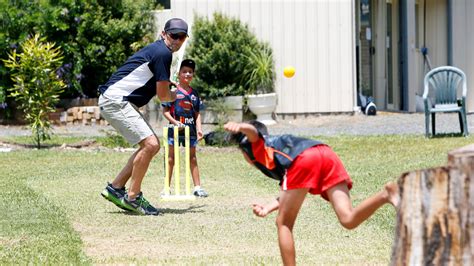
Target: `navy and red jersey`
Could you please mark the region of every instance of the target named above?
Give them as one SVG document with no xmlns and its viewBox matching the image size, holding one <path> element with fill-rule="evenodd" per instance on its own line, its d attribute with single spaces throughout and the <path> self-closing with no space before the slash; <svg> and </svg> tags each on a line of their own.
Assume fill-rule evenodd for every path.
<svg viewBox="0 0 474 266">
<path fill-rule="evenodd" d="M 190 87 L 188 92 L 179 86 L 178 85 L 176 99 L 174 102 L 167 103 L 163 103 L 162 106 L 170 108 L 170 113 L 173 118 L 178 121 L 190 127 L 190 136 L 197 136 L 196 131 L 196 113 L 200 112 L 201 106 L 201 101 L 198 92 Z M 180 131 L 180 135 L 184 134 L 184 131 Z"/>
<path fill-rule="evenodd" d="M 285 175 L 287 170 L 297 156 L 307 149 L 314 146 L 323 144 L 322 142 L 304 138 L 297 137 L 292 135 L 268 136 L 263 137 L 261 133 L 259 133 L 259 139 L 253 143 L 249 142 L 245 137 L 239 146 L 252 161 L 255 166 L 264 174 L 269 177 L 281 181 Z"/>
</svg>

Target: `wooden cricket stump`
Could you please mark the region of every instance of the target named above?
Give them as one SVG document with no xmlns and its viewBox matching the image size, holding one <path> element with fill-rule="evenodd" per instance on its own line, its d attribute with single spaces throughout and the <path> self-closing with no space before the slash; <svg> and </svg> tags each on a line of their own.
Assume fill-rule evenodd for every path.
<svg viewBox="0 0 474 266">
<path fill-rule="evenodd" d="M 184 126 L 185 138 L 185 173 L 184 177 L 185 181 L 184 194 L 181 190 L 180 179 L 181 179 L 180 172 L 180 158 L 179 135 L 179 127 L 173 125 L 174 153 L 174 191 L 171 190 L 170 185 L 169 178 L 170 180 L 169 171 L 168 159 L 169 155 L 168 134 L 168 127 L 163 127 L 163 143 L 165 150 L 164 169 L 165 173 L 164 188 L 163 192 L 161 196 L 162 200 L 166 201 L 175 200 L 194 200 L 195 196 L 192 194 L 191 187 L 190 159 L 190 131 L 189 126 Z"/>
</svg>

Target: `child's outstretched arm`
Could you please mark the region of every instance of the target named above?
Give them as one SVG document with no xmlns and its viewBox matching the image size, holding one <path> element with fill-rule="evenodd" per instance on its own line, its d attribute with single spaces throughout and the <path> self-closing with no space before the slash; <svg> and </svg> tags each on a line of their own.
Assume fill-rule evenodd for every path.
<svg viewBox="0 0 474 266">
<path fill-rule="evenodd" d="M 253 213 L 257 216 L 260 217 L 264 217 L 268 215 L 270 213 L 278 209 L 279 207 L 279 203 L 278 199 L 280 198 L 276 198 L 276 199 L 269 203 L 265 205 L 256 204 L 252 204 Z"/>
<path fill-rule="evenodd" d="M 246 123 L 229 122 L 224 125 L 224 129 L 229 132 L 235 134 L 240 132 L 246 135 L 249 142 L 255 142 L 257 141 L 259 137 L 257 129 L 252 125 L 247 123 Z"/>
</svg>

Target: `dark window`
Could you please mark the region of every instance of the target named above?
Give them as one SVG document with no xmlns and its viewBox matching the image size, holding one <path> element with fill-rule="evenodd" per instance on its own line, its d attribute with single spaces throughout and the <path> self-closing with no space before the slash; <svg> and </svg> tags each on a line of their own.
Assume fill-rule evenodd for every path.
<svg viewBox="0 0 474 266">
<path fill-rule="evenodd" d="M 163 7 L 165 8 L 163 9 L 171 9 L 170 4 L 170 0 L 156 0 L 156 4 L 158 5 L 158 4 L 162 6 Z"/>
</svg>

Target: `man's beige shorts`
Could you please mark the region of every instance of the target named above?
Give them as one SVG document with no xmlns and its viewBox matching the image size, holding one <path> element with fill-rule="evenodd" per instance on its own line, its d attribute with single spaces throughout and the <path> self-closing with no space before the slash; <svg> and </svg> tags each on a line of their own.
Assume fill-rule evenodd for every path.
<svg viewBox="0 0 474 266">
<path fill-rule="evenodd" d="M 130 144 L 134 145 L 146 138 L 152 135 L 156 135 L 151 127 L 144 118 L 136 106 L 127 101 L 115 101 L 101 95 L 99 98 L 99 105 L 101 114 L 121 135 L 125 137 Z"/>
</svg>

